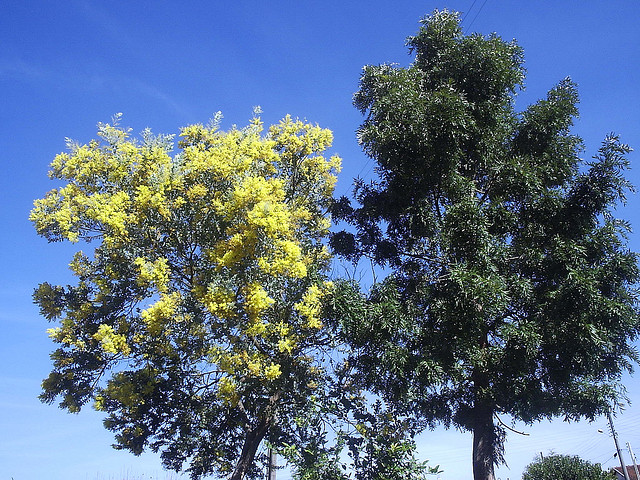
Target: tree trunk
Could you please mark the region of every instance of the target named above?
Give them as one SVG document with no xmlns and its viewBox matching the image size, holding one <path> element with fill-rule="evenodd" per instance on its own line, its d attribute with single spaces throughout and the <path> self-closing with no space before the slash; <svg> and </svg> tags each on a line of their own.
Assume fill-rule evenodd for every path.
<svg viewBox="0 0 640 480">
<path fill-rule="evenodd" d="M 255 428 L 248 432 L 243 447 L 242 452 L 230 480 L 243 480 L 254 462 L 255 456 L 258 448 L 268 431 L 270 424 L 270 419 L 263 418 Z"/>
<path fill-rule="evenodd" d="M 493 421 L 493 410 L 491 407 L 482 405 L 475 408 L 475 424 L 473 430 L 473 476 L 474 480 L 495 480 L 494 469 L 494 462 L 496 455 L 496 436 L 495 427 Z"/>
</svg>

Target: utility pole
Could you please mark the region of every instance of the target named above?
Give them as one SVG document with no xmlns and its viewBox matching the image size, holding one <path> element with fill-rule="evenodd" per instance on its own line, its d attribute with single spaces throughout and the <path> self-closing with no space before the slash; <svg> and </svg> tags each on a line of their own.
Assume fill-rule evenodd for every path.
<svg viewBox="0 0 640 480">
<path fill-rule="evenodd" d="M 617 434 L 614 428 L 614 426 L 610 411 L 608 411 L 607 416 L 609 421 L 610 427 L 621 466 L 622 470 L 625 480 L 630 480 L 626 467 L 622 454 L 619 447 Z"/>
<path fill-rule="evenodd" d="M 640 474 L 637 463 L 636 458 L 631 448 L 631 446 L 629 442 L 626 443 L 626 444 L 633 463 L 636 476 L 636 479 L 640 480 Z"/>
<path fill-rule="evenodd" d="M 269 447 L 268 452 L 269 459 L 268 461 L 267 476 L 267 480 L 276 480 L 276 471 L 277 469 L 276 454 L 273 448 Z"/>
</svg>

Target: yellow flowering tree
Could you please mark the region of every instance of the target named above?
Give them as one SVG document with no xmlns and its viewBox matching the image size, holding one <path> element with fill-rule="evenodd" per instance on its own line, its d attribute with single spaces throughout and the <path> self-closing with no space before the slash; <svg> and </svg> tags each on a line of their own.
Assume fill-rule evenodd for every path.
<svg viewBox="0 0 640 480">
<path fill-rule="evenodd" d="M 60 407 L 75 412 L 88 402 L 108 414 L 104 425 L 116 434 L 117 447 L 139 454 L 146 446 L 161 453 L 167 468 L 188 470 L 194 478 L 214 472 L 238 480 L 256 475 L 256 455 L 263 439 L 277 445 L 291 442 L 296 428 L 291 421 L 323 384 L 323 370 L 315 355 L 331 342 L 321 318 L 321 303 L 332 287 L 325 274 L 330 257 L 322 243 L 330 225 L 326 215 L 341 159 L 323 156 L 332 141 L 331 131 L 287 117 L 266 131 L 257 115 L 246 127 L 221 131 L 217 120 L 206 126 L 192 125 L 182 129 L 175 154 L 172 136 L 154 136 L 147 130 L 136 140 L 115 122 L 98 125 L 98 139 L 84 145 L 69 142 L 69 151 L 54 157 L 49 176 L 64 183 L 36 201 L 30 217 L 38 233 L 51 241 L 70 241 L 86 249 L 76 254 L 69 266 L 79 282 L 73 286 L 40 285 L 33 296 L 45 317 L 58 325 L 48 331 L 58 348 L 52 353 L 53 371 L 43 383 L 42 400 L 51 403 L 60 398 Z"/>
</svg>

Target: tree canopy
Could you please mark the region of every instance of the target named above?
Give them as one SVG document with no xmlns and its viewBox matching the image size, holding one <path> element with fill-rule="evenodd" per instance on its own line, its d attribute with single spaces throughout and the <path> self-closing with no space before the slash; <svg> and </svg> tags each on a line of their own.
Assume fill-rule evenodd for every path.
<svg viewBox="0 0 640 480">
<path fill-rule="evenodd" d="M 514 102 L 525 76 L 522 49 L 513 41 L 508 43 L 496 35 L 463 35 L 457 13 L 437 11 L 423 20 L 419 32 L 406 41 L 415 58 L 408 68 L 387 64 L 365 67 L 353 102 L 365 117 L 357 135 L 364 150 L 376 163 L 378 179 L 368 183 L 356 179 L 354 194 L 356 207 L 344 196 L 335 203 L 332 213 L 354 225 L 352 230 L 333 234 L 331 241 L 334 250 L 349 259 L 369 258 L 389 272 L 387 279 L 374 285 L 366 299 L 352 282 L 339 285 L 331 315 L 355 350 L 349 361 L 358 368 L 363 383 L 388 400 L 421 418 L 425 425 L 449 424 L 473 433 L 473 468 L 475 480 L 494 479 L 494 464 L 501 461 L 505 430 L 500 415 L 527 422 L 558 416 L 568 419 L 593 418 L 624 397 L 620 376 L 638 360 L 632 342 L 640 330 L 640 318 L 634 285 L 640 279 L 636 255 L 625 245 L 629 224 L 614 217 L 614 210 L 631 188 L 624 176 L 629 148 L 614 135 L 607 136 L 591 162 L 582 160 L 583 141 L 571 131 L 578 104 L 577 86 L 569 79 L 564 79 L 542 99 L 518 113 Z"/>
<path fill-rule="evenodd" d="M 331 340 L 320 316 L 321 299 L 333 288 L 325 275 L 330 256 L 322 242 L 331 223 L 326 215 L 341 159 L 322 155 L 332 142 L 331 131 L 287 117 L 264 132 L 261 120 L 256 115 L 247 127 L 221 131 L 216 120 L 209 125 L 190 125 L 181 130 L 177 153 L 172 153 L 174 137 L 143 132 L 140 140 L 116 124 L 99 124 L 98 139 L 82 145 L 69 141 L 69 152 L 56 156 L 51 165 L 50 177 L 65 183 L 36 202 L 30 216 L 39 234 L 52 241 L 80 242 L 90 253 L 78 252 L 69 264 L 78 284 L 63 286 L 42 283 L 33 296 L 45 318 L 59 323 L 48 334 L 60 346 L 52 353 L 53 370 L 43 384 L 42 401 L 52 402 L 59 398 L 61 407 L 74 412 L 90 401 L 107 415 L 104 426 L 116 434 L 117 447 L 139 454 L 147 447 L 160 452 L 165 466 L 178 471 L 186 466 L 194 479 L 213 472 L 237 479 L 256 476 L 256 454 L 263 438 L 275 445 L 295 442 L 298 428 L 294 421 L 324 387 L 324 372 L 315 354 L 329 346 Z"/>
</svg>

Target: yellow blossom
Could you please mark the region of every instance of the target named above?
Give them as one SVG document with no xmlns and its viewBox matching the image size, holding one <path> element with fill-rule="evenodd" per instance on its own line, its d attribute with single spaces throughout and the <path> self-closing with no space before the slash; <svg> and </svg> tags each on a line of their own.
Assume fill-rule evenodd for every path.
<svg viewBox="0 0 640 480">
<path fill-rule="evenodd" d="M 149 332 L 152 336 L 157 336 L 163 333 L 167 334 L 167 325 L 171 323 L 181 300 L 181 296 L 179 292 L 173 292 L 170 294 L 161 294 L 158 301 L 141 312 L 141 317 L 146 325 Z"/>
<path fill-rule="evenodd" d="M 104 396 L 101 395 L 97 395 L 94 400 L 94 409 L 98 411 L 104 411 L 105 409 L 105 400 Z"/>
<path fill-rule="evenodd" d="M 49 337 L 50 338 L 55 340 L 59 339 L 62 332 L 62 328 L 60 327 L 53 327 L 55 328 L 51 328 L 47 329 L 47 333 Z"/>
<path fill-rule="evenodd" d="M 293 350 L 296 346 L 296 342 L 291 338 L 281 338 L 277 343 L 278 350 L 282 353 L 286 352 L 288 354 L 292 354 Z"/>
<path fill-rule="evenodd" d="M 270 380 L 273 380 L 277 378 L 282 374 L 280 365 L 278 364 L 272 363 L 265 369 L 264 373 L 265 377 Z"/>
<path fill-rule="evenodd" d="M 264 310 L 268 309 L 274 302 L 274 300 L 268 296 L 267 292 L 260 284 L 253 282 L 246 287 L 245 296 L 245 301 L 244 306 L 249 316 L 249 318 L 254 320 L 258 318 Z"/>
<path fill-rule="evenodd" d="M 250 320 L 249 326 L 245 329 L 245 333 L 252 337 L 261 336 L 265 336 L 267 329 L 268 323 L 260 319 Z"/>
<path fill-rule="evenodd" d="M 192 202 L 199 200 L 203 198 L 207 195 L 208 191 L 207 187 L 200 183 L 199 183 L 190 187 L 186 192 L 188 199 Z"/>
<path fill-rule="evenodd" d="M 138 276 L 135 281 L 141 286 L 153 286 L 160 292 L 165 293 L 168 289 L 170 274 L 168 262 L 166 258 L 159 258 L 152 262 L 147 261 L 145 258 L 139 257 L 135 259 L 134 263 L 138 268 Z"/>
<path fill-rule="evenodd" d="M 321 300 L 333 287 L 333 283 L 329 282 L 325 282 L 322 289 L 317 285 L 312 285 L 308 288 L 300 302 L 296 303 L 294 307 L 297 311 L 305 320 L 304 328 L 319 329 L 323 326 L 320 320 L 321 308 Z"/>
<path fill-rule="evenodd" d="M 95 340 L 99 341 L 103 350 L 108 353 L 115 354 L 121 353 L 125 355 L 130 354 L 131 350 L 126 341 L 126 337 L 120 334 L 116 334 L 112 326 L 104 324 L 100 324 L 98 331 L 92 336 Z"/>
<path fill-rule="evenodd" d="M 219 380 L 218 385 L 218 396 L 227 404 L 231 406 L 235 406 L 239 401 L 240 397 L 236 387 L 235 383 L 230 377 L 224 376 Z"/>
<path fill-rule="evenodd" d="M 222 287 L 218 287 L 211 285 L 202 299 L 202 301 L 209 312 L 217 317 L 226 318 L 231 318 L 235 313 L 235 294 L 230 290 Z"/>
</svg>

